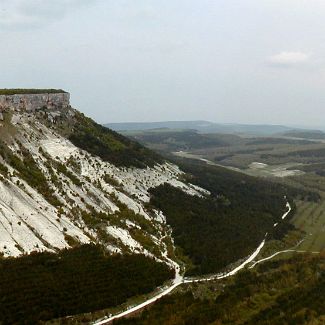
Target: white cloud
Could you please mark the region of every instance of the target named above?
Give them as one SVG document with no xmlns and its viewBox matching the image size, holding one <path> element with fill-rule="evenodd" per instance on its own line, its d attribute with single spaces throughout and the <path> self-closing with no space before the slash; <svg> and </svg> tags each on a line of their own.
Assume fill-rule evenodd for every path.
<svg viewBox="0 0 325 325">
<path fill-rule="evenodd" d="M 51 22 L 61 19 L 70 11 L 72 11 L 89 4 L 95 3 L 97 0 L 0 0 L 0 29 L 11 29 L 31 27 L 38 27 Z"/>
<path fill-rule="evenodd" d="M 305 63 L 310 59 L 310 55 L 311 54 L 302 52 L 296 51 L 285 51 L 278 54 L 272 56 L 268 58 L 268 63 L 275 66 L 283 66 L 285 67 L 294 66 Z"/>
</svg>

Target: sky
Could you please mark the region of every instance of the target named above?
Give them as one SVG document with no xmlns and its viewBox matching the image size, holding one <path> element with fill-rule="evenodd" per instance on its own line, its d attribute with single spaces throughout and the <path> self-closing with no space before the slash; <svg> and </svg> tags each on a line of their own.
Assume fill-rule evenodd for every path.
<svg viewBox="0 0 325 325">
<path fill-rule="evenodd" d="M 0 88 L 62 88 L 70 92 L 72 105 L 100 123 L 125 122 L 143 122 L 173 120 L 206 120 L 222 123 L 276 124 L 325 127 L 325 0 L 319 0 L 94 0 L 0 0 Z"/>
</svg>

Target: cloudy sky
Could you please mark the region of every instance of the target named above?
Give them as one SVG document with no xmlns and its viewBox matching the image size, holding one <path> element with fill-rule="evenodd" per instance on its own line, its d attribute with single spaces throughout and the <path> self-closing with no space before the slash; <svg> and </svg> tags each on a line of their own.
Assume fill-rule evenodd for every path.
<svg viewBox="0 0 325 325">
<path fill-rule="evenodd" d="M 253 123 L 269 123 L 298 125 L 325 126 L 325 0 L 103 0 L 0 0 L 0 88 L 16 87 L 63 88 L 71 92 L 73 105 L 99 122 L 180 120 L 204 119 L 216 122 Z"/>
</svg>

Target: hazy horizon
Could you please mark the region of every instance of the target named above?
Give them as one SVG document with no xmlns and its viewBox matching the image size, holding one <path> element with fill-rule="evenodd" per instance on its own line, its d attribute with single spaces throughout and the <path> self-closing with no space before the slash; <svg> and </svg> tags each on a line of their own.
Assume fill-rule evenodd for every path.
<svg viewBox="0 0 325 325">
<path fill-rule="evenodd" d="M 178 120 L 206 120 L 218 123 L 291 125 L 325 129 L 325 124 L 321 120 L 325 110 L 325 48 L 322 31 L 325 27 L 325 2 L 318 0 L 241 0 L 200 1 L 184 0 L 159 2 L 146 0 L 133 1 L 125 0 L 119 2 L 99 0 L 1 0 L 0 5 L 1 68 L 0 88 L 63 88 L 71 93 L 72 105 L 101 123 L 126 122 L 144 122 Z"/>
<path fill-rule="evenodd" d="M 101 123 L 105 125 L 112 124 L 133 124 L 140 123 L 138 124 L 146 123 L 150 124 L 151 123 L 159 123 L 180 122 L 206 122 L 224 125 L 239 125 L 264 126 L 262 125 L 271 126 L 282 126 L 296 128 L 302 128 L 325 131 L 325 126 L 323 125 L 314 125 L 292 124 L 283 124 L 261 123 L 246 123 L 226 122 L 222 122 L 207 120 L 190 120 L 186 119 L 182 120 L 178 120 L 156 120 L 144 122 L 145 121 L 127 121 L 111 122 L 107 122 Z"/>
</svg>

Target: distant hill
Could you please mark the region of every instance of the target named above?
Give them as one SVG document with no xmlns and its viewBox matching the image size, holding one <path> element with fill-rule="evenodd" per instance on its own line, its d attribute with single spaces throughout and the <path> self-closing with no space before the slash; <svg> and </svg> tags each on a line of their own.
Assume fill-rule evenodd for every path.
<svg viewBox="0 0 325 325">
<path fill-rule="evenodd" d="M 200 130 L 213 127 L 214 123 L 206 121 L 163 121 L 161 122 L 137 122 L 115 123 L 111 123 L 105 124 L 105 126 L 114 130 L 119 131 L 144 130 L 159 129 L 189 129 Z"/>
<path fill-rule="evenodd" d="M 142 130 L 165 129 L 189 129 L 196 130 L 201 133 L 213 133 L 236 134 L 241 134 L 262 135 L 260 136 L 270 135 L 288 132 L 294 129 L 286 126 L 278 125 L 263 125 L 233 124 L 229 124 L 215 123 L 207 121 L 198 121 L 176 121 L 154 122 L 140 123 L 136 122 L 124 123 L 111 123 L 105 124 L 105 126 L 116 131 L 137 131 Z"/>
<path fill-rule="evenodd" d="M 318 130 L 295 130 L 291 130 L 293 131 L 286 132 L 282 135 L 289 137 L 301 138 L 305 139 L 309 139 L 320 140 L 325 139 L 325 132 Z"/>
<path fill-rule="evenodd" d="M 135 131 L 120 131 L 125 135 L 134 140 L 151 149 L 161 153 L 165 152 L 187 151 L 212 148 L 225 147 L 231 145 L 237 145 L 245 143 L 245 139 L 235 134 L 231 134 L 209 133 L 210 134 L 200 133 L 196 130 L 186 129 L 171 129 L 161 128 L 159 129 Z M 262 140 L 262 137 L 258 138 Z"/>
</svg>

